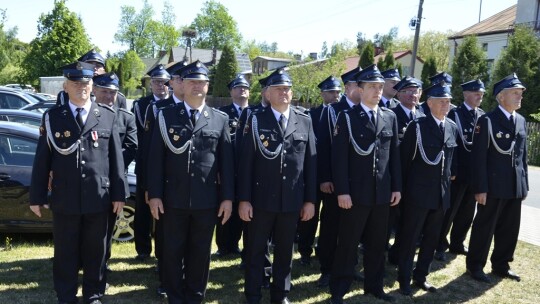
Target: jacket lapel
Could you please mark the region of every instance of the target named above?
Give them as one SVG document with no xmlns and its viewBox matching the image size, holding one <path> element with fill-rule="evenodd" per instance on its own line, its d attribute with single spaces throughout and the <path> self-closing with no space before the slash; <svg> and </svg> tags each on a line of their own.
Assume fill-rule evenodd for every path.
<svg viewBox="0 0 540 304">
<path fill-rule="evenodd" d="M 379 107 L 379 110 L 377 112 L 377 122 L 376 131 L 376 135 L 379 135 L 380 133 L 383 129 L 386 124 L 386 115 L 384 115 L 382 110 Z"/>
<path fill-rule="evenodd" d="M 297 114 L 291 109 L 290 108 L 289 117 L 289 121 L 288 121 L 284 136 L 284 138 L 286 138 L 295 131 L 296 131 L 297 118 L 296 116 Z"/>
<path fill-rule="evenodd" d="M 430 132 L 439 139 L 442 140 L 444 140 L 443 134 L 441 132 L 439 127 L 433 117 L 431 117 L 430 120 Z M 445 128 L 445 132 L 446 134 L 446 129 L 448 128 Z"/>
<path fill-rule="evenodd" d="M 88 114 L 86 122 L 82 131 L 81 134 L 82 135 L 86 133 L 94 127 L 99 124 L 99 119 L 101 115 L 101 111 L 100 109 L 94 101 L 93 103 L 92 101 L 90 110 Z"/>
<path fill-rule="evenodd" d="M 509 120 L 499 107 L 497 107 L 497 113 L 500 124 L 502 126 L 506 129 L 511 133 L 514 132 L 513 127 Z"/>
<path fill-rule="evenodd" d="M 181 123 L 188 129 L 191 131 L 193 131 L 193 127 L 189 118 L 188 111 L 186 110 L 184 102 L 183 102 L 178 105 L 178 109 L 179 113 L 178 114 L 180 118 Z"/>
<path fill-rule="evenodd" d="M 201 112 L 198 120 L 197 120 L 193 130 L 193 134 L 194 133 L 201 129 L 205 126 L 208 125 L 208 121 L 210 118 L 210 110 L 206 105 L 203 107 L 202 114 Z"/>
<path fill-rule="evenodd" d="M 358 111 L 360 119 L 361 120 L 363 125 L 368 129 L 376 133 L 376 131 L 375 127 L 371 122 L 370 118 L 370 114 L 366 113 L 364 109 L 359 104 L 359 111 Z"/>
</svg>

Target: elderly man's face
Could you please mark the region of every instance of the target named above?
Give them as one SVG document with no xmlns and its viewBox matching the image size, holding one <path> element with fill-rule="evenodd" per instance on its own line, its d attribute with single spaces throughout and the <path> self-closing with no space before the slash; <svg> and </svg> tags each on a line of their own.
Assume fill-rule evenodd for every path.
<svg viewBox="0 0 540 304">
<path fill-rule="evenodd" d="M 66 80 L 64 87 L 65 91 L 68 93 L 70 100 L 80 105 L 85 103 L 86 101 L 90 99 L 90 95 L 92 91 L 92 80 L 88 81 L 89 82 L 83 81 L 78 81 Z"/>
<path fill-rule="evenodd" d="M 292 91 L 291 87 L 287 86 L 272 86 L 267 88 L 265 96 L 268 101 L 273 105 L 277 106 L 290 103 L 292 99 Z"/>
<path fill-rule="evenodd" d="M 450 107 L 450 103 L 451 99 L 449 98 L 428 98 L 427 103 L 430 110 L 433 116 L 440 120 L 441 120 L 448 114 Z"/>
<path fill-rule="evenodd" d="M 409 87 L 401 90 L 397 93 L 397 97 L 400 102 L 404 106 L 409 109 L 411 109 L 416 106 L 419 102 L 422 92 L 423 91 L 419 88 L 413 87 Z"/>
<path fill-rule="evenodd" d="M 112 89 L 100 87 L 98 86 L 94 86 L 93 91 L 96 98 L 96 102 L 108 105 L 109 106 L 113 106 L 116 101 L 118 91 L 116 89 Z"/>
<path fill-rule="evenodd" d="M 509 112 L 512 112 L 520 108 L 524 90 L 521 88 L 512 88 L 510 89 L 506 89 L 500 92 L 497 96 L 500 105 L 504 108 Z"/>
<path fill-rule="evenodd" d="M 151 81 L 151 85 L 152 93 L 158 97 L 158 98 L 163 99 L 167 97 L 168 93 L 168 87 L 164 84 L 168 81 L 164 79 L 152 79 Z"/>
<path fill-rule="evenodd" d="M 481 103 L 483 98 L 484 92 L 480 91 L 464 91 L 463 93 L 464 97 L 464 100 L 470 107 L 475 108 L 479 107 Z"/>
</svg>

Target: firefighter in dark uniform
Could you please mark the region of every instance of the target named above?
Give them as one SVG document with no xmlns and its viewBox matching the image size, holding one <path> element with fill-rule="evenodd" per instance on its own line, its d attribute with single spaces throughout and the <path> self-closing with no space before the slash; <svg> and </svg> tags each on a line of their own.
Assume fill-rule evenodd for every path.
<svg viewBox="0 0 540 304">
<path fill-rule="evenodd" d="M 265 94 L 272 107 L 251 115 L 244 128 L 244 137 L 241 154 L 243 159 L 239 164 L 238 183 L 240 205 L 239 212 L 241 219 L 248 222 L 249 234 L 247 252 L 244 293 L 248 303 L 260 303 L 262 297 L 261 290 L 264 268 L 264 252 L 267 240 L 271 235 L 275 246 L 272 270 L 272 281 L 270 293 L 270 303 L 289 303 L 287 297 L 290 287 L 293 243 L 298 219 L 306 221 L 313 217 L 316 194 L 316 161 L 315 140 L 311 122 L 309 116 L 291 106 L 292 92 L 292 81 L 287 73 L 280 69 L 268 78 L 266 83 L 268 87 Z"/>
<path fill-rule="evenodd" d="M 239 75 L 227 84 L 233 102 L 229 105 L 218 108 L 229 116 L 229 127 L 231 134 L 231 140 L 233 144 L 233 147 L 236 147 L 235 140 L 236 131 L 238 124 L 238 120 L 242 112 L 248 105 L 248 101 L 250 90 L 250 85 L 243 75 Z M 216 256 L 221 257 L 228 255 L 229 253 L 240 254 L 241 252 L 238 246 L 242 233 L 242 222 L 237 212 L 233 212 L 228 222 L 222 225 L 218 222 L 216 226 L 216 245 L 218 246 L 218 250 L 215 254 Z M 236 198 L 233 202 L 233 210 L 238 210 L 238 201 Z M 235 168 L 241 158 L 237 159 L 235 156 Z"/>
<path fill-rule="evenodd" d="M 399 104 L 398 100 L 394 98 L 397 92 L 394 87 L 401 79 L 398 69 L 394 68 L 393 69 L 389 69 L 380 73 L 384 76 L 384 84 L 383 91 L 381 99 L 379 103 L 379 107 L 385 107 L 389 109 L 395 108 Z"/>
<path fill-rule="evenodd" d="M 117 103 L 117 99 L 119 87 L 118 77 L 113 73 L 105 73 L 105 74 L 94 76 L 93 81 L 94 85 L 93 92 L 96 98 L 95 101 L 115 109 L 117 116 L 117 128 L 122 145 L 122 150 L 124 169 L 124 174 L 127 180 L 127 175 L 128 167 L 135 157 L 137 149 L 137 131 L 135 123 L 135 119 L 134 114 L 123 108 L 118 108 Z M 116 223 L 117 215 L 111 211 L 109 219 L 109 226 L 107 238 L 107 254 L 106 256 L 107 262 L 111 254 L 111 247 L 112 233 Z M 130 193 L 128 182 L 125 186 L 126 197 L 129 197 Z M 123 213 L 119 215 L 119 221 L 128 221 L 124 218 Z M 111 271 L 107 263 L 106 270 Z"/>
<path fill-rule="evenodd" d="M 97 76 L 106 73 L 105 68 L 105 58 L 99 53 L 92 49 L 76 60 L 80 62 L 85 62 L 90 64 L 93 66 L 94 76 Z M 127 109 L 127 104 L 125 96 L 121 92 L 117 92 L 117 108 L 122 108 Z M 70 99 L 65 91 L 60 91 L 57 97 L 57 104 L 62 105 Z M 92 100 L 94 100 L 94 96 L 91 94 Z"/>
<path fill-rule="evenodd" d="M 345 92 L 340 101 L 324 108 L 321 117 L 319 124 L 317 139 L 317 177 L 319 184 L 319 189 L 324 195 L 322 208 L 320 214 L 320 222 L 319 235 L 316 253 L 319 259 L 321 275 L 316 283 L 320 287 L 328 286 L 330 279 L 330 274 L 334 257 L 334 253 L 337 245 L 338 227 L 336 224 L 339 220 L 339 207 L 337 201 L 337 197 L 334 192 L 334 186 L 332 180 L 331 157 L 331 147 L 334 128 L 337 119 L 337 115 L 342 111 L 352 108 L 360 102 L 357 83 L 354 77 L 362 68 L 357 67 L 341 75 L 342 80 L 345 88 Z"/>
<path fill-rule="evenodd" d="M 261 101 L 255 105 L 249 106 L 243 110 L 239 118 L 237 125 L 235 137 L 235 159 L 238 160 L 236 164 L 238 167 L 239 160 L 243 160 L 241 153 L 241 145 L 244 133 L 243 132 L 244 126 L 251 115 L 265 109 L 269 106 L 269 102 L 265 99 L 264 95 L 267 89 L 266 82 L 271 75 L 278 72 L 276 69 L 273 73 L 266 77 L 259 79 L 259 83 L 261 86 Z M 270 288 L 270 282 L 272 269 L 272 265 L 270 255 L 270 240 L 268 240 L 264 256 L 264 270 L 262 288 Z M 247 241 L 249 237 L 249 232 L 247 228 L 248 222 L 243 221 L 242 223 L 243 243 L 244 247 L 241 254 L 241 261 L 240 268 L 243 269 L 245 268 Z"/>
<path fill-rule="evenodd" d="M 450 207 L 445 214 L 438 246 L 435 255 L 435 259 L 442 261 L 446 261 L 445 252 L 448 248 L 452 254 L 461 254 L 466 255 L 469 249 L 463 244 L 473 220 L 476 207 L 476 202 L 470 184 L 471 184 L 473 161 L 471 153 L 473 142 L 474 131 L 479 117 L 485 114 L 483 110 L 479 108 L 484 94 L 485 88 L 482 80 L 472 80 L 461 85 L 464 97 L 464 103 L 449 112 L 448 117 L 454 121 L 458 127 L 457 172 L 456 178 L 451 182 L 451 203 Z M 451 227 L 450 242 L 446 239 L 449 232 Z"/>
<path fill-rule="evenodd" d="M 523 116 L 515 112 L 521 105 L 522 96 L 525 88 L 516 75 L 512 74 L 494 84 L 493 93 L 500 106 L 480 118 L 475 131 L 472 155 L 474 160 L 472 186 L 477 203 L 477 213 L 473 223 L 466 263 L 467 269 L 474 279 L 487 282 L 491 280 L 483 273 L 492 240 L 495 236 L 494 248 L 491 257 L 492 273 L 500 277 L 507 278 L 520 281 L 520 276 L 510 269 L 509 262 L 512 261 L 518 237 L 520 222 L 522 201 L 526 198 L 529 191 L 527 159 L 527 137 L 526 122 Z"/>
<path fill-rule="evenodd" d="M 298 251 L 301 256 L 300 263 L 303 265 L 311 265 L 311 255 L 313 252 L 313 247 L 315 240 L 319 218 L 320 202 L 328 196 L 317 189 L 317 198 L 315 202 L 315 213 L 313 218 L 308 221 L 299 221 L 298 226 Z M 316 140 L 318 136 L 318 130 L 324 109 L 330 105 L 335 103 L 339 100 L 341 92 L 341 84 L 338 78 L 330 76 L 318 84 L 323 102 L 320 106 L 310 109 L 309 113 L 312 123 Z M 318 144 L 315 149 L 319 149 Z"/>
<path fill-rule="evenodd" d="M 340 113 L 335 127 L 332 145 L 332 168 L 334 185 L 340 211 L 339 222 L 335 223 L 339 226 L 338 241 L 330 280 L 331 304 L 341 304 L 345 295 L 349 290 L 354 278 L 354 267 L 357 262 L 356 254 L 362 238 L 365 245 L 363 266 L 365 271 L 364 294 L 371 294 L 377 298 L 391 302 L 394 298 L 384 292 L 383 287 L 387 223 L 390 205 L 397 205 L 401 198 L 401 177 L 400 156 L 398 146 L 398 130 L 396 116 L 390 109 L 378 107 L 384 84 L 384 79 L 376 65 L 370 65 L 355 76 L 359 86 L 360 104 L 352 109 Z"/>
<path fill-rule="evenodd" d="M 223 224 L 228 220 L 232 211 L 232 201 L 234 197 L 234 173 L 233 154 L 227 115 L 221 111 L 207 107 L 205 100 L 208 89 L 208 70 L 199 60 L 183 68 L 181 74 L 185 102 L 159 110 L 149 155 L 153 162 L 148 164 L 148 193 L 150 209 L 154 218 L 163 220 L 163 277 L 169 303 L 201 303 L 204 299 L 208 278 L 211 245 L 217 214 Z"/>
<path fill-rule="evenodd" d="M 117 115 L 112 108 L 91 102 L 90 98 L 93 72 L 90 66 L 80 61 L 63 68 L 66 79 L 65 88 L 71 99 L 66 104 L 52 108 L 44 114 L 34 161 L 30 191 L 30 208 L 37 216 L 41 216 L 40 207 L 48 207 L 47 202 L 49 179 L 51 178 L 51 208 L 53 215 L 54 252 L 53 271 L 53 282 L 59 303 L 77 303 L 78 273 L 81 266 L 83 273 L 82 295 L 85 303 L 99 304 L 106 283 L 104 275 L 105 269 L 106 241 L 109 212 L 121 213 L 125 201 L 124 176 L 121 143 L 116 127 Z"/>
<path fill-rule="evenodd" d="M 394 88 L 397 92 L 396 95 L 400 103 L 395 107 L 391 109 L 396 115 L 398 123 L 398 137 L 400 142 L 402 140 L 407 127 L 410 122 L 417 118 L 426 116 L 420 111 L 418 111 L 418 106 L 422 92 L 422 82 L 415 78 L 409 76 L 405 76 L 396 84 Z M 401 209 L 403 205 L 399 203 L 399 205 L 390 207 L 390 210 L 388 223 L 387 244 L 389 243 L 392 231 L 394 231 L 394 242 L 389 249 L 388 255 L 388 259 L 391 264 L 396 265 L 398 264 L 400 223 L 401 219 Z"/>
<path fill-rule="evenodd" d="M 146 118 L 147 109 L 150 108 L 152 114 L 154 113 L 151 105 L 160 100 L 168 98 L 168 87 L 164 84 L 170 80 L 170 75 L 162 65 L 158 65 L 146 73 L 150 78 L 152 93 L 133 102 L 133 112 L 136 118 L 137 132 L 137 137 L 139 145 L 137 152 L 135 169 L 136 179 L 136 212 L 134 218 L 134 234 L 135 248 L 137 253 L 136 260 L 143 261 L 150 257 L 152 250 L 152 242 L 151 238 L 152 230 L 152 218 L 149 207 L 146 201 L 146 168 L 148 160 L 147 156 L 148 152 L 148 145 L 150 142 L 151 134 L 147 125 L 147 116 Z"/>
<path fill-rule="evenodd" d="M 400 286 L 400 293 L 409 297 L 412 293 L 410 280 L 412 275 L 414 285 L 426 291 L 435 292 L 436 288 L 426 280 L 438 241 L 445 210 L 450 206 L 450 181 L 455 175 L 455 168 L 452 164 L 454 151 L 457 146 L 457 127 L 454 122 L 446 118 L 450 105 L 450 88 L 441 82 L 426 89 L 425 93 L 428 98 L 426 102 L 430 110 L 430 114 L 416 119 L 408 125 L 403 139 L 400 145 L 403 180 L 402 224 L 400 234 L 399 249 L 398 279 Z M 413 262 L 417 246 L 418 237 L 422 234 L 416 266 L 413 272 Z"/>
<path fill-rule="evenodd" d="M 452 83 L 453 77 L 449 74 L 448 73 L 443 71 L 443 72 L 437 74 L 430 77 L 429 78 L 431 86 L 432 86 L 440 82 L 444 82 L 446 86 L 452 87 Z M 426 102 L 423 103 L 421 103 L 419 107 L 419 111 L 420 111 L 426 115 L 429 114 L 429 110 L 430 110 Z M 450 107 L 453 108 L 453 106 L 451 103 Z"/>
</svg>

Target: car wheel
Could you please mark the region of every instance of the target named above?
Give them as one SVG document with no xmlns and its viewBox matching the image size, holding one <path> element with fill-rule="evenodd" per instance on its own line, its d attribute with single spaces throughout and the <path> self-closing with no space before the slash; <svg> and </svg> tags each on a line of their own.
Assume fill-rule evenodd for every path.
<svg viewBox="0 0 540 304">
<path fill-rule="evenodd" d="M 117 216 L 117 217 L 114 229 L 113 228 L 112 239 L 118 241 L 131 241 L 134 237 L 134 220 L 135 210 L 132 206 L 125 205 L 121 214 Z"/>
</svg>

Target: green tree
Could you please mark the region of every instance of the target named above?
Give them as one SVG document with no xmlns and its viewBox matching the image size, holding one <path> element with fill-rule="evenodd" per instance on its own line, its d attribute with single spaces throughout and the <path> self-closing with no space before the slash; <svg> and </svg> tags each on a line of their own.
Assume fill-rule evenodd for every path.
<svg viewBox="0 0 540 304">
<path fill-rule="evenodd" d="M 320 58 L 326 58 L 330 55 L 329 54 L 328 46 L 326 41 L 324 41 L 322 46 L 321 51 Z"/>
<path fill-rule="evenodd" d="M 494 108 L 498 103 L 493 96 L 489 96 L 492 92 L 493 83 L 497 82 L 503 78 L 513 73 L 516 73 L 521 82 L 528 88 L 524 93 L 523 97 L 522 108 L 518 111 L 528 119 L 530 115 L 539 111 L 540 103 L 540 73 L 539 69 L 540 61 L 540 42 L 533 31 L 529 28 L 517 26 L 509 39 L 507 48 L 502 51 L 495 65 L 488 96 L 484 100 L 487 110 Z"/>
<path fill-rule="evenodd" d="M 30 83 L 37 84 L 39 77 L 59 75 L 61 71 L 58 69 L 62 66 L 73 62 L 82 55 L 92 48 L 87 35 L 80 19 L 74 12 L 69 11 L 65 4 L 66 0 L 56 0 L 52 12 L 40 16 L 38 22 L 38 32 L 37 36 L 30 44 L 30 51 L 23 62 L 23 66 L 27 73 L 27 78 Z"/>
<path fill-rule="evenodd" d="M 345 68 L 344 61 L 345 57 L 345 53 L 339 53 L 335 56 L 331 57 L 327 60 L 323 62 L 317 62 L 299 63 L 291 65 L 289 71 L 288 71 L 293 81 L 293 85 L 294 99 L 304 102 L 308 102 L 315 106 L 322 103 L 322 99 L 320 96 L 320 90 L 316 85 L 332 74 L 337 77 L 342 74 Z"/>
<path fill-rule="evenodd" d="M 114 72 L 119 78 L 121 90 L 128 96 L 133 96 L 135 90 L 141 86 L 141 82 L 146 66 L 135 51 L 131 50 L 125 52 L 120 52 L 108 57 L 106 61 L 107 69 L 110 72 Z"/>
<path fill-rule="evenodd" d="M 194 47 L 206 49 L 217 49 L 221 50 L 228 44 L 235 48 L 239 48 L 242 39 L 238 29 L 236 21 L 232 17 L 225 6 L 213 0 L 209 0 L 204 3 L 200 13 L 196 17 L 190 26 L 196 30 L 198 35 L 194 42 Z"/>
<path fill-rule="evenodd" d="M 423 87 L 425 88 L 429 87 L 430 83 L 429 78 L 430 77 L 437 74 L 437 66 L 435 58 L 431 56 L 429 56 L 424 63 L 421 74 L 421 79 L 420 79 L 423 83 Z"/>
<path fill-rule="evenodd" d="M 466 36 L 458 48 L 457 53 L 452 64 L 451 71 L 451 76 L 452 74 L 454 84 L 452 88 L 453 103 L 461 103 L 463 100 L 463 96 L 460 84 L 473 79 L 480 79 L 487 84 L 488 78 L 488 71 L 487 58 L 484 52 L 479 46 L 477 36 Z"/>
<path fill-rule="evenodd" d="M 421 34 L 419 39 L 417 55 L 424 60 L 430 56 L 434 58 L 436 65 L 438 71 L 446 70 L 449 65 L 449 56 L 448 37 L 453 35 L 452 31 L 443 32 L 433 31 L 428 31 Z M 398 38 L 393 41 L 393 47 L 397 50 L 412 50 L 413 46 L 414 36 L 413 35 L 403 38 Z"/>
<path fill-rule="evenodd" d="M 216 70 L 212 94 L 215 97 L 229 97 L 229 90 L 227 85 L 231 80 L 235 78 L 239 70 L 239 68 L 233 48 L 229 45 L 225 45 L 218 64 Z"/>
<path fill-rule="evenodd" d="M 24 78 L 25 71 L 21 66 L 22 62 L 28 51 L 28 44 L 21 42 L 16 38 L 18 30 L 17 27 L 6 29 L 5 24 L 7 20 L 7 14 L 5 9 L 0 9 L 0 84 L 15 82 L 21 82 Z"/>
<path fill-rule="evenodd" d="M 392 48 L 390 47 L 386 53 L 385 54 L 384 59 L 380 57 L 378 62 L 377 65 L 380 70 L 383 71 L 388 70 L 386 69 L 396 68 L 396 62 L 394 57 Z"/>
<path fill-rule="evenodd" d="M 374 39 L 373 38 L 374 43 L 379 45 L 385 51 L 391 48 L 395 39 L 397 38 L 398 34 L 398 28 L 396 27 L 392 27 L 387 34 L 378 34 L 380 33 L 375 34 Z"/>
<path fill-rule="evenodd" d="M 129 6 L 127 5 L 121 6 L 121 14 L 118 29 L 114 36 L 115 41 L 123 45 L 128 45 L 130 50 L 135 51 L 140 57 L 154 57 L 153 32 L 157 30 L 156 23 L 152 20 L 154 13 L 153 7 L 148 2 L 148 0 L 143 0 L 143 7 L 138 14 L 133 6 Z"/>
<path fill-rule="evenodd" d="M 164 1 L 164 7 L 162 13 L 162 18 L 161 22 L 152 20 L 150 24 L 152 41 L 153 43 L 153 54 L 156 55 L 160 51 L 165 51 L 169 50 L 173 47 L 178 46 L 181 36 L 181 31 L 175 27 L 176 17 L 173 6 L 168 1 Z"/>
<path fill-rule="evenodd" d="M 362 32 L 358 32 L 356 38 L 356 52 L 359 56 L 361 54 L 365 46 L 368 42 L 369 41 Z"/>
<path fill-rule="evenodd" d="M 241 52 L 248 54 L 250 61 L 261 55 L 262 51 L 255 40 L 246 40 L 248 41 L 243 41 L 242 44 L 241 49 L 240 47 Z"/>
<path fill-rule="evenodd" d="M 420 79 L 423 83 L 423 88 L 425 89 L 430 86 L 430 82 L 429 77 L 437 74 L 437 66 L 435 58 L 431 56 L 430 55 L 424 63 L 421 74 L 421 79 Z M 425 101 L 427 99 L 424 93 L 421 97 L 421 101 Z"/>
<path fill-rule="evenodd" d="M 375 55 L 374 45 L 370 40 L 365 46 L 360 56 L 359 62 L 359 66 L 363 68 L 364 68 L 374 63 L 374 53 Z"/>
</svg>

